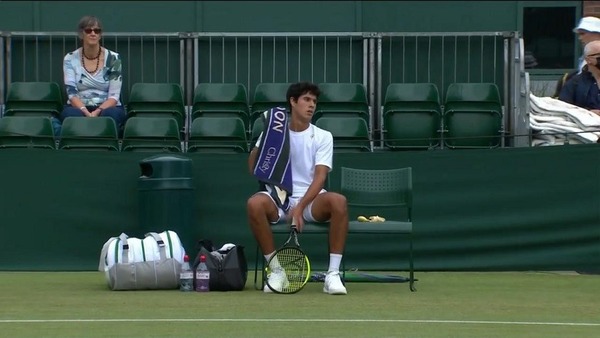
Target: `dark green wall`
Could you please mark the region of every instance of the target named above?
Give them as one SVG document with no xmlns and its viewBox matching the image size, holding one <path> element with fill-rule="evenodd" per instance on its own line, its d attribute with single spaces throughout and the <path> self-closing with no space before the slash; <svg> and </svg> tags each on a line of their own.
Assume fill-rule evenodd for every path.
<svg viewBox="0 0 600 338">
<path fill-rule="evenodd" d="M 108 32 L 165 32 L 186 31 L 209 32 L 323 32 L 398 31 L 421 32 L 466 31 L 516 31 L 518 26 L 518 1 L 143 1 L 19 1 L 0 1 L 0 30 L 23 31 L 74 31 L 78 20 L 82 15 L 93 14 L 102 19 Z"/>
<path fill-rule="evenodd" d="M 486 150 L 400 152 L 379 152 L 364 154 L 334 154 L 334 171 L 330 175 L 331 191 L 339 189 L 339 167 L 377 168 L 413 167 L 414 194 L 415 265 L 418 270 L 569 270 L 599 268 L 600 263 L 600 148 L 596 144 L 540 148 L 510 148 Z M 96 270 L 102 244 L 110 237 L 124 232 L 132 236 L 141 236 L 149 230 L 177 229 L 177 224 L 165 224 L 158 229 L 150 229 L 138 224 L 138 180 L 141 173 L 139 161 L 152 155 L 148 153 L 114 153 L 25 149 L 5 149 L 0 151 L 0 207 L 0 230 L 6 240 L 0 248 L 0 270 Z M 233 242 L 247 246 L 249 261 L 254 258 L 254 242 L 246 221 L 245 202 L 257 186 L 256 181 L 247 174 L 247 154 L 186 154 L 193 162 L 194 212 L 194 230 L 182 229 L 185 243 L 207 237 L 218 243 Z M 351 236 L 347 246 L 346 267 L 364 269 L 398 269 L 405 260 L 392 261 L 404 253 L 406 242 L 392 236 L 362 236 Z M 324 268 L 327 255 L 325 238 L 307 238 L 302 241 L 317 269 Z M 393 219 L 393 212 L 383 210 L 380 215 Z M 350 218 L 358 215 L 351 210 Z"/>
</svg>

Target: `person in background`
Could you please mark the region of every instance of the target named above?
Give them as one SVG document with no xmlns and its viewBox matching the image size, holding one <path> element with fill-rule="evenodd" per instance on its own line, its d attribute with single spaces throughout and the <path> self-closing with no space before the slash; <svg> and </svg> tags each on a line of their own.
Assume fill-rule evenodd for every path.
<svg viewBox="0 0 600 338">
<path fill-rule="evenodd" d="M 577 26 L 572 31 L 577 34 L 579 40 L 583 48 L 591 41 L 596 41 L 600 40 L 600 18 L 595 17 L 591 16 L 587 16 L 582 18 Z M 586 64 L 583 54 L 579 59 L 578 69 L 578 73 L 581 73 L 582 69 Z"/>
<path fill-rule="evenodd" d="M 78 26 L 78 32 L 81 43 L 81 47 L 65 55 L 63 64 L 64 80 L 68 101 L 60 115 L 61 121 L 68 117 L 88 117 L 107 116 L 114 119 L 118 130 L 121 132 L 126 118 L 125 110 L 120 101 L 120 97 L 122 82 L 122 65 L 119 54 L 101 46 L 102 26 L 101 22 L 98 18 L 91 16 L 85 16 L 80 19 Z"/>
<path fill-rule="evenodd" d="M 586 44 L 584 50 L 584 59 L 587 63 L 583 68 L 581 73 L 575 75 L 570 79 L 564 83 L 559 95 L 559 100 L 575 105 L 593 112 L 600 115 L 600 40 L 592 41 Z"/>
</svg>

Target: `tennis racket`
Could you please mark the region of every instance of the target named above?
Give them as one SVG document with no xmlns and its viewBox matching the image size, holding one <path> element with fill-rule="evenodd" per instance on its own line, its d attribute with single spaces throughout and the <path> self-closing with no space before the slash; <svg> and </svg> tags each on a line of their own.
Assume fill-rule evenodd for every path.
<svg viewBox="0 0 600 338">
<path fill-rule="evenodd" d="M 292 222 L 291 230 L 287 240 L 273 255 L 269 260 L 266 267 L 267 277 L 267 285 L 274 293 L 289 294 L 296 293 L 302 289 L 310 279 L 311 273 L 309 259 L 300 247 L 298 240 L 298 234 L 295 222 Z M 275 274 L 272 278 L 268 278 Z"/>
</svg>

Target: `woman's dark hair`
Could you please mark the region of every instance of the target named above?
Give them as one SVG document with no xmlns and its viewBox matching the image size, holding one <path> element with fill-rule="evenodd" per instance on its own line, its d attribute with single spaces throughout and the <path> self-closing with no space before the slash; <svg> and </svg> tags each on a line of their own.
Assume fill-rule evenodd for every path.
<svg viewBox="0 0 600 338">
<path fill-rule="evenodd" d="M 320 94 L 320 90 L 316 84 L 309 82 L 299 82 L 293 84 L 289 86 L 286 96 L 288 106 L 290 103 L 290 99 L 293 98 L 296 102 L 299 97 L 305 94 L 309 93 L 316 96 L 318 98 Z"/>
<path fill-rule="evenodd" d="M 78 33 L 82 33 L 84 29 L 96 26 L 101 29 L 103 28 L 102 25 L 101 21 L 97 17 L 91 16 L 85 16 L 80 19 L 78 26 Z"/>
</svg>

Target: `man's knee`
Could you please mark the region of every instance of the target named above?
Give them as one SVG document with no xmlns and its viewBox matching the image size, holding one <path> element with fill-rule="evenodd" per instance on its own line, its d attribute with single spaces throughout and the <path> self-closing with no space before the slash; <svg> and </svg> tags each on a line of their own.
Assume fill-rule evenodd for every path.
<svg viewBox="0 0 600 338">
<path fill-rule="evenodd" d="M 247 209 L 248 213 L 253 213 L 259 211 L 263 208 L 264 202 L 259 194 L 256 194 L 252 196 L 247 200 Z"/>
<path fill-rule="evenodd" d="M 331 210 L 332 214 L 335 213 L 346 213 L 347 211 L 347 201 L 345 196 L 337 193 L 332 193 L 330 205 L 331 205 Z"/>
</svg>

